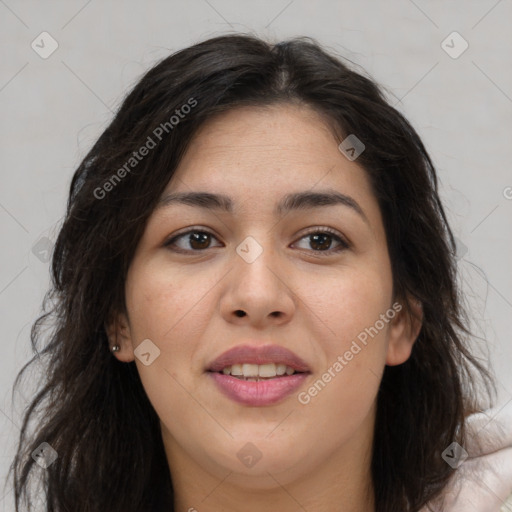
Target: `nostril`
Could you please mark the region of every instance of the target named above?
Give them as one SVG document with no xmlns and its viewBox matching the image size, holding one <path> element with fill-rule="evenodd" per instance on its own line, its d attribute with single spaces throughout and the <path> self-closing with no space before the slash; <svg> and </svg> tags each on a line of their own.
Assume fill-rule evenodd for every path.
<svg viewBox="0 0 512 512">
<path fill-rule="evenodd" d="M 241 317 L 245 316 L 245 312 L 241 311 L 243 310 L 238 310 L 234 313 L 239 317 Z"/>
</svg>

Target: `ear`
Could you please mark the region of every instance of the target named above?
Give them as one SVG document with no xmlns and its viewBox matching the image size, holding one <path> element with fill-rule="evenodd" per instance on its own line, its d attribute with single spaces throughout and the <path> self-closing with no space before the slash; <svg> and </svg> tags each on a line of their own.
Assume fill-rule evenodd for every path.
<svg viewBox="0 0 512 512">
<path fill-rule="evenodd" d="M 105 328 L 109 341 L 109 347 L 111 350 L 114 345 L 119 345 L 121 350 L 112 353 L 119 361 L 126 362 L 130 362 L 135 359 L 130 331 L 130 325 L 127 317 L 125 313 L 120 312 L 114 315 L 110 321 L 106 323 Z"/>
<path fill-rule="evenodd" d="M 393 308 L 396 312 L 395 317 L 390 322 L 386 364 L 390 366 L 400 365 L 409 359 L 412 349 L 421 329 L 423 320 L 423 310 L 421 302 L 413 298 L 408 297 L 407 302 L 411 311 L 409 313 L 403 302 L 398 302 L 394 303 Z"/>
</svg>

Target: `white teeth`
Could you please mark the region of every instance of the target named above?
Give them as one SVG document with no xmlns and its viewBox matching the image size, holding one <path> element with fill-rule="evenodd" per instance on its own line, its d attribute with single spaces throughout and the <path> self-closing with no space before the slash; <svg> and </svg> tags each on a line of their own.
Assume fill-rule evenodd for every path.
<svg viewBox="0 0 512 512">
<path fill-rule="evenodd" d="M 225 375 L 230 375 L 238 377 L 243 377 L 249 380 L 256 380 L 257 377 L 266 378 L 271 378 L 284 375 L 291 375 L 295 373 L 294 369 L 283 364 L 270 363 L 259 365 L 255 364 L 243 363 L 241 364 L 235 364 L 226 367 L 221 371 Z"/>
<path fill-rule="evenodd" d="M 258 375 L 261 377 L 275 377 L 277 373 L 276 372 L 276 365 L 272 363 L 268 363 L 268 364 L 259 365 L 258 368 Z"/>
<path fill-rule="evenodd" d="M 242 373 L 244 377 L 257 377 L 258 375 L 258 365 L 256 364 L 243 364 L 242 367 Z"/>
<path fill-rule="evenodd" d="M 240 364 L 235 364 L 231 366 L 230 371 L 231 375 L 236 376 L 243 376 L 242 367 L 242 365 Z"/>
<path fill-rule="evenodd" d="M 276 374 L 280 376 L 285 374 L 287 366 L 283 364 L 279 364 L 277 365 L 276 366 Z"/>
</svg>

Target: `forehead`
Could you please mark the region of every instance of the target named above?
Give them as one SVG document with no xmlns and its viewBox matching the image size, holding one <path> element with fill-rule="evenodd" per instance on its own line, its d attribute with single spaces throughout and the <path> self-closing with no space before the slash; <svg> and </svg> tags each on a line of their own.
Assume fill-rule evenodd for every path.
<svg viewBox="0 0 512 512">
<path fill-rule="evenodd" d="M 198 148 L 202 146 L 221 146 L 229 142 L 246 142 L 247 138 L 256 137 L 260 144 L 264 144 L 271 148 L 278 149 L 278 143 L 285 143 L 291 147 L 303 146 L 297 142 L 297 136 L 307 136 L 310 141 L 307 146 L 314 146 L 322 137 L 331 139 L 335 145 L 336 141 L 328 119 L 309 105 L 284 103 L 268 105 L 237 107 L 215 115 L 202 124 L 193 139 Z M 279 141 L 274 138 L 279 135 Z"/>
<path fill-rule="evenodd" d="M 370 194 L 370 189 L 366 171 L 354 161 L 350 161 L 342 155 L 338 148 L 339 141 L 326 119 L 310 107 L 282 104 L 262 107 L 240 107 L 217 115 L 204 123 L 196 133 L 163 195 L 173 191 L 187 192 L 199 188 L 220 192 L 242 194 L 254 196 L 263 194 L 267 198 L 281 196 L 283 191 L 314 190 L 318 188 L 334 188 L 342 192 L 350 192 L 358 194 Z"/>
</svg>

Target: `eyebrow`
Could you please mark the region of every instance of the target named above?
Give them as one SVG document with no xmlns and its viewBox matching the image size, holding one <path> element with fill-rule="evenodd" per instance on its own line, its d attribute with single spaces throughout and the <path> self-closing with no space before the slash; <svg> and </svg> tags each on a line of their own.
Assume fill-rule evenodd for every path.
<svg viewBox="0 0 512 512">
<path fill-rule="evenodd" d="M 291 211 L 301 211 L 330 206 L 339 205 L 345 206 L 350 208 L 354 211 L 369 225 L 368 219 L 360 206 L 352 197 L 333 190 L 324 190 L 326 191 L 313 192 L 309 191 L 293 193 L 285 195 L 277 205 L 274 210 L 274 215 L 279 216 L 283 215 Z M 176 192 L 167 194 L 160 199 L 155 209 L 160 209 L 168 207 L 174 204 L 183 204 L 201 208 L 225 212 L 233 214 L 234 210 L 234 202 L 230 197 L 225 195 L 206 192 Z"/>
</svg>

